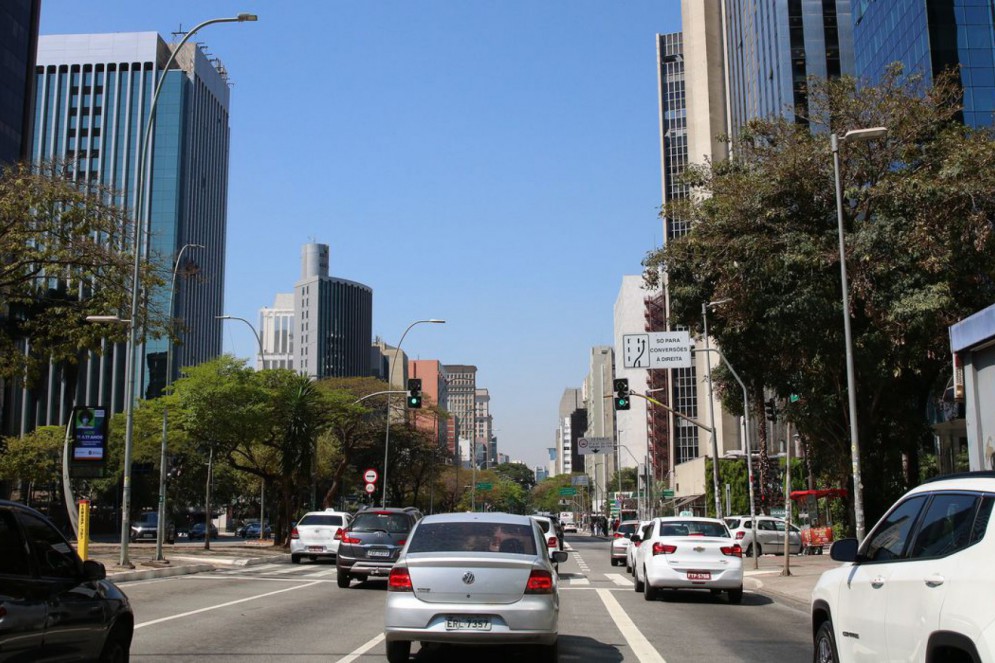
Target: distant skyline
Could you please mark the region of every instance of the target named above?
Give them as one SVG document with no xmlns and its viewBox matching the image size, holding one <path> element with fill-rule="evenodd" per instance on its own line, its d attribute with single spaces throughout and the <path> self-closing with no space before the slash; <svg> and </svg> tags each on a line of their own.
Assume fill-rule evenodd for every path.
<svg viewBox="0 0 995 663">
<path fill-rule="evenodd" d="M 554 446 L 558 404 L 564 389 L 582 386 L 591 346 L 612 344 L 612 309 L 624 275 L 641 273 L 641 259 L 662 242 L 655 34 L 680 30 L 679 2 L 639 0 L 616 4 L 584 0 L 509 0 L 498 3 L 385 0 L 377 3 L 308 1 L 292 3 L 175 0 L 170 3 L 137 3 L 132 0 L 42 0 L 41 34 L 157 31 L 166 39 L 205 20 L 248 12 L 259 14 L 259 22 L 210 25 L 194 38 L 227 68 L 232 84 L 228 227 L 224 312 L 257 323 L 260 309 L 271 305 L 277 293 L 291 292 L 300 275 L 300 247 L 312 241 L 330 245 L 330 275 L 367 284 L 373 289 L 373 334 L 395 345 L 411 321 L 444 318 L 446 325 L 419 325 L 406 336 L 402 349 L 411 358 L 478 366 L 477 386 L 489 389 L 499 452 L 534 466 L 547 462 L 546 448 Z M 223 350 L 254 362 L 256 340 L 244 323 L 226 323 Z"/>
</svg>

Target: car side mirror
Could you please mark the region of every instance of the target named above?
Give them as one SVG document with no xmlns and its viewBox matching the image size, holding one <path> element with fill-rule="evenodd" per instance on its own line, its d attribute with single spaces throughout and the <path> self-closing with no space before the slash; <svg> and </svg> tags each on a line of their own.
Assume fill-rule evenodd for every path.
<svg viewBox="0 0 995 663">
<path fill-rule="evenodd" d="M 568 557 L 568 553 L 564 551 L 554 551 L 551 556 L 552 560 L 556 563 L 563 563 L 567 561 Z"/>
<path fill-rule="evenodd" d="M 830 556 L 832 560 L 840 562 L 853 562 L 857 560 L 858 542 L 857 538 L 848 538 L 835 541 L 830 548 Z"/>
<path fill-rule="evenodd" d="M 639 534 L 632 534 L 630 537 L 630 542 L 633 543 L 637 543 L 641 541 L 641 538 Z"/>
<path fill-rule="evenodd" d="M 104 580 L 106 577 L 106 571 L 104 566 L 102 563 L 92 560 L 85 560 L 83 563 L 83 575 L 86 580 L 91 581 Z"/>
</svg>

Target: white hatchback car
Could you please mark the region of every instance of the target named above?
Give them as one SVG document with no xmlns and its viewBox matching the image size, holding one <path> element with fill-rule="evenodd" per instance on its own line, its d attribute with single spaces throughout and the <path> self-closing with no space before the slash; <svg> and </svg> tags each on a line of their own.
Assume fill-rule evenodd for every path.
<svg viewBox="0 0 995 663">
<path fill-rule="evenodd" d="M 635 579 L 634 587 L 636 592 L 643 592 L 646 600 L 654 600 L 661 589 L 704 589 L 716 594 L 725 591 L 731 604 L 741 603 L 743 595 L 742 549 L 734 539 L 723 521 L 711 518 L 685 517 L 654 518 L 645 530 L 648 538 L 639 537 L 640 545 L 636 554 Z"/>
<path fill-rule="evenodd" d="M 630 543 L 626 550 L 626 571 L 634 575 L 635 559 L 642 538 L 646 537 L 649 531 L 649 526 L 652 525 L 652 521 L 646 520 L 644 521 L 639 521 L 639 525 L 637 529 L 633 534 L 638 534 L 637 540 L 632 541 L 630 536 Z"/>
<path fill-rule="evenodd" d="M 349 513 L 330 510 L 306 513 L 291 531 L 290 543 L 291 561 L 297 565 L 303 557 L 309 557 L 313 562 L 322 557 L 335 560 L 340 544 L 339 533 L 352 521 Z"/>
<path fill-rule="evenodd" d="M 783 554 L 784 548 L 785 528 L 786 524 L 784 519 L 769 516 L 757 515 L 756 520 L 756 531 L 758 543 L 757 554 Z M 744 551 L 744 556 L 753 557 L 753 529 L 749 516 L 731 516 L 724 519 L 733 536 L 740 544 Z M 789 533 L 789 550 L 791 554 L 800 554 L 803 547 L 801 537 L 801 530 L 792 524 Z"/>
<path fill-rule="evenodd" d="M 625 564 L 627 555 L 627 551 L 630 546 L 630 539 L 631 535 L 638 531 L 640 524 L 638 520 L 630 520 L 621 522 L 616 530 L 610 543 L 610 562 L 612 566 Z"/>
<path fill-rule="evenodd" d="M 848 563 L 823 573 L 813 591 L 811 611 L 816 663 L 834 663 L 840 661 L 995 661 L 995 604 L 990 600 L 995 587 L 992 561 L 995 557 L 995 533 L 988 530 L 995 504 L 995 472 L 978 472 L 940 477 L 908 491 L 873 528 L 858 547 L 856 538 L 836 541 L 829 552 L 834 560 Z"/>
</svg>

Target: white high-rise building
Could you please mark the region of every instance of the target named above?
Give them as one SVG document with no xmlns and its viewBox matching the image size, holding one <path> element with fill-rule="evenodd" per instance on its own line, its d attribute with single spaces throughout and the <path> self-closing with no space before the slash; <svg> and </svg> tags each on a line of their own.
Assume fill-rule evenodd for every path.
<svg viewBox="0 0 995 663">
<path fill-rule="evenodd" d="M 263 347 L 263 357 L 257 357 L 257 369 L 293 369 L 294 337 L 294 295 L 290 293 L 280 293 L 275 296 L 273 307 L 265 307 L 260 310 L 259 326 Z"/>
</svg>

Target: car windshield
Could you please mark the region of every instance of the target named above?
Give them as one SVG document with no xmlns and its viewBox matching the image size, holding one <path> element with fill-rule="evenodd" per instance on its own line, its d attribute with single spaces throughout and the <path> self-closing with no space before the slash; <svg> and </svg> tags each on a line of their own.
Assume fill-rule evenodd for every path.
<svg viewBox="0 0 995 663">
<path fill-rule="evenodd" d="M 351 526 L 351 530 L 355 532 L 374 531 L 385 531 L 391 533 L 403 533 L 411 530 L 410 519 L 406 515 L 389 512 L 365 512 L 357 515 Z"/>
<path fill-rule="evenodd" d="M 636 530 L 638 523 L 622 523 L 618 528 L 617 532 L 624 535 L 631 535 Z"/>
<path fill-rule="evenodd" d="M 550 521 L 543 518 L 532 518 L 539 524 L 541 528 L 544 533 L 548 533 L 550 528 Z"/>
<path fill-rule="evenodd" d="M 740 520 L 735 518 L 726 518 L 725 521 L 727 525 L 730 529 L 737 529 L 740 525 Z"/>
<path fill-rule="evenodd" d="M 669 521 L 661 523 L 660 528 L 660 536 L 700 536 L 730 538 L 730 534 L 725 526 L 719 523 L 695 521 Z"/>
<path fill-rule="evenodd" d="M 318 515 L 310 514 L 305 516 L 298 522 L 298 526 L 322 526 L 342 526 L 343 523 L 342 516 L 338 515 L 328 515 L 322 514 Z"/>
<path fill-rule="evenodd" d="M 446 523 L 423 523 L 416 530 L 409 544 L 408 553 L 454 552 L 489 552 L 532 555 L 536 554 L 535 538 L 531 526 L 524 524 L 492 523 L 483 522 L 450 522 Z"/>
</svg>

